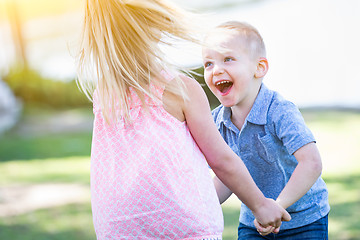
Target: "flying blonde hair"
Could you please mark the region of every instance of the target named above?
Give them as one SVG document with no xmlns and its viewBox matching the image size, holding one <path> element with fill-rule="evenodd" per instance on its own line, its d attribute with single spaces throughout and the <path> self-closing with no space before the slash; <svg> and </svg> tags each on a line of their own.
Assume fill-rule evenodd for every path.
<svg viewBox="0 0 360 240">
<path fill-rule="evenodd" d="M 180 39 L 200 43 L 194 35 L 195 31 L 192 24 L 193 18 L 192 14 L 181 9 L 163 0 L 86 0 L 84 24 L 78 57 L 78 82 L 80 87 L 91 101 L 95 90 L 105 119 L 108 123 L 115 119 L 123 117 L 127 122 L 131 121 L 129 112 L 131 100 L 129 92 L 131 86 L 145 106 L 145 95 L 153 99 L 157 97 L 151 90 L 150 85 L 164 86 L 167 82 L 161 74 L 161 70 L 178 69 L 166 59 L 158 43 L 172 44 L 164 39 Z M 186 98 L 186 92 L 181 80 L 174 78 L 178 81 L 175 86 L 167 88 L 168 91 Z"/>
</svg>

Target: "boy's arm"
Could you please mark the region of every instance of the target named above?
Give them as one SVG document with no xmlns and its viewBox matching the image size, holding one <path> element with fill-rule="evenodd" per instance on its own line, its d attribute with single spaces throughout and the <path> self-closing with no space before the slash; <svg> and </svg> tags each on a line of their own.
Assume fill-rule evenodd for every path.
<svg viewBox="0 0 360 240">
<path fill-rule="evenodd" d="M 302 147 L 295 152 L 294 155 L 298 162 L 298 164 L 288 182 L 276 200 L 280 205 L 286 209 L 302 197 L 313 185 L 316 181 L 320 175 L 322 170 L 322 163 L 320 155 L 316 145 L 314 142 L 312 142 Z"/>
<path fill-rule="evenodd" d="M 220 179 L 216 176 L 213 179 L 213 180 L 215 187 L 219 200 L 220 204 L 222 204 L 224 202 L 231 196 L 232 192 L 227 186 L 222 183 Z"/>
<path fill-rule="evenodd" d="M 286 209 L 302 197 L 309 190 L 319 177 L 321 173 L 322 167 L 321 158 L 318 150 L 315 143 L 313 142 L 302 147 L 295 152 L 294 155 L 298 162 L 298 164 L 288 182 L 276 200 L 282 207 Z M 255 218 L 254 224 L 257 229 L 262 236 L 268 235 L 270 232 L 278 233 L 280 229 L 278 228 L 271 228 L 269 227 L 265 228 L 258 223 Z"/>
<path fill-rule="evenodd" d="M 278 228 L 281 224 L 281 220 L 290 220 L 290 215 L 273 200 L 265 197 L 256 185 L 246 167 L 242 161 L 230 148 L 225 142 L 218 131 L 211 115 L 210 107 L 204 91 L 196 80 L 186 77 L 182 77 L 187 89 L 189 100 L 184 102 L 182 106 L 186 121 L 191 133 L 207 160 L 209 165 L 222 182 L 228 186 L 240 199 L 244 203 L 253 211 L 254 215 L 263 226 L 271 225 Z"/>
</svg>

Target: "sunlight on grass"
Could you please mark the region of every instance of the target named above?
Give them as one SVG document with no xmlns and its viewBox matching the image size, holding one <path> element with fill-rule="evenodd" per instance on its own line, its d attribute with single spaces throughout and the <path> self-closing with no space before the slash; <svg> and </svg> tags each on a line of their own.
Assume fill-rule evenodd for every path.
<svg viewBox="0 0 360 240">
<path fill-rule="evenodd" d="M 338 174 L 344 174 L 360 172 L 360 152 L 360 114 L 353 112 L 333 112 L 329 111 L 319 112 L 304 112 L 304 117 L 307 123 L 317 140 L 317 144 L 323 160 L 323 174 L 330 174 L 335 173 Z"/>
<path fill-rule="evenodd" d="M 63 182 L 89 183 L 90 161 L 90 157 L 69 157 L 65 158 L 40 159 L 12 161 L 0 163 L 0 185 L 17 184 L 26 184 L 48 182 Z"/>
<path fill-rule="evenodd" d="M 331 190 L 329 194 L 332 204 L 341 204 L 354 202 L 354 203 L 359 200 L 359 196 L 360 192 L 359 188 L 355 189 L 351 188 L 355 186 L 351 185 L 346 188 L 344 188 L 345 184 L 343 183 L 327 183 L 328 188 Z"/>
</svg>

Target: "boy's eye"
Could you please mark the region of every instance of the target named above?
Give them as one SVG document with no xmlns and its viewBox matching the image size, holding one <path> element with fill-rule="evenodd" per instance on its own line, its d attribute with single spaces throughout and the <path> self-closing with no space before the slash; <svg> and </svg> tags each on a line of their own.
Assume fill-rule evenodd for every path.
<svg viewBox="0 0 360 240">
<path fill-rule="evenodd" d="M 226 57 L 224 60 L 224 62 L 228 62 L 233 60 L 234 59 L 230 57 Z"/>
<path fill-rule="evenodd" d="M 206 62 L 204 65 L 205 68 L 211 66 L 213 64 L 210 62 Z"/>
</svg>

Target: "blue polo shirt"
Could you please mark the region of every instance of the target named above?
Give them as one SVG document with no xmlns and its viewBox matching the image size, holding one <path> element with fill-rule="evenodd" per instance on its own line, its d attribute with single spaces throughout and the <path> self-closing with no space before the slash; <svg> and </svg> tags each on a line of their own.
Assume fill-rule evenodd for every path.
<svg viewBox="0 0 360 240">
<path fill-rule="evenodd" d="M 240 130 L 231 122 L 231 109 L 221 105 L 212 112 L 217 127 L 226 142 L 231 148 L 244 162 L 256 184 L 266 197 L 276 199 L 287 183 L 298 163 L 293 153 L 303 146 L 311 142 L 315 142 L 313 135 L 306 125 L 300 112 L 294 104 L 284 99 L 276 92 L 268 89 L 263 83 L 251 110 L 248 115 L 241 130 Z M 328 192 L 324 181 L 319 177 L 313 186 L 304 196 L 287 209 L 293 219 L 289 222 L 283 222 L 280 229 L 288 229 L 295 228 L 309 224 L 327 215 L 330 209 L 328 201 Z M 241 205 L 240 222 L 246 225 L 254 227 L 253 223 L 254 217 L 250 209 L 243 204 Z"/>
</svg>

